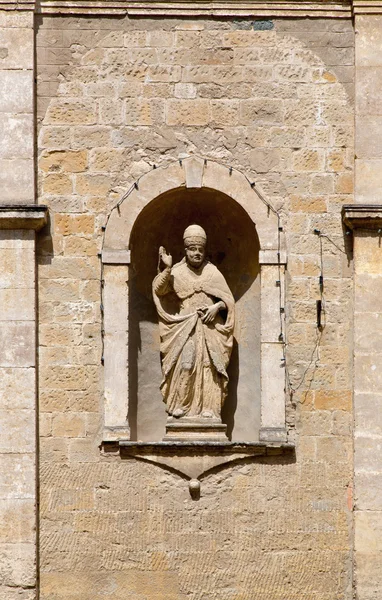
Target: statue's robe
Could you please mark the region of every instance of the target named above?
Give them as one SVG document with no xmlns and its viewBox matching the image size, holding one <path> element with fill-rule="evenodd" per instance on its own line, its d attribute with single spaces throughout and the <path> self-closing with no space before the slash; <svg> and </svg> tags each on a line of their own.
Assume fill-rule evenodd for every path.
<svg viewBox="0 0 382 600">
<path fill-rule="evenodd" d="M 163 379 L 161 385 L 161 389 L 168 414 L 172 415 L 176 409 L 182 409 L 185 416 L 194 417 L 208 412 L 220 419 L 221 410 L 227 391 L 228 378 L 227 371 L 233 344 L 234 312 L 234 298 L 223 276 L 215 266 L 208 262 L 204 263 L 200 269 L 194 271 L 184 259 L 171 269 L 167 268 L 153 280 L 153 295 L 159 317 Z M 224 321 L 220 311 L 212 323 L 204 324 L 198 310 L 203 307 L 210 306 L 221 300 L 225 303 L 226 317 Z M 176 314 L 171 314 L 164 306 L 164 297 L 174 291 L 181 306 Z"/>
</svg>

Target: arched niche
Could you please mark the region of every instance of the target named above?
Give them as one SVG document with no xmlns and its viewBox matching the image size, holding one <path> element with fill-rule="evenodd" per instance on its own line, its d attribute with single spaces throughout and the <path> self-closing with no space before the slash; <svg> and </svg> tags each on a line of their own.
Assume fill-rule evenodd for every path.
<svg viewBox="0 0 382 600">
<path fill-rule="evenodd" d="M 129 422 L 132 438 L 146 441 L 162 439 L 165 428 L 166 415 L 159 388 L 161 379 L 161 372 L 159 360 L 159 345 L 158 320 L 152 297 L 151 284 L 157 272 L 158 249 L 161 244 L 172 254 L 174 263 L 179 262 L 184 255 L 182 234 L 185 228 L 192 223 L 198 223 L 206 230 L 208 238 L 207 258 L 223 273 L 235 298 L 236 308 L 236 322 L 233 352 L 229 367 L 229 390 L 222 417 L 228 428 L 228 435 L 234 439 L 257 440 L 260 423 L 260 304 L 259 243 L 255 225 L 240 205 L 227 195 L 204 187 L 195 189 L 182 187 L 165 193 L 150 202 L 137 217 L 130 237 L 129 312 Z"/>
<path fill-rule="evenodd" d="M 102 258 L 104 265 L 104 301 L 105 441 L 132 439 L 156 442 L 164 436 L 166 415 L 159 388 L 161 376 L 159 357 L 159 335 L 156 314 L 151 294 L 151 282 L 156 273 L 159 246 L 164 245 L 176 261 L 182 257 L 182 232 L 189 224 L 197 222 L 207 230 L 209 258 L 222 271 L 235 297 L 237 308 L 234 351 L 230 365 L 230 385 L 228 398 L 222 416 L 234 441 L 285 440 L 284 370 L 282 341 L 280 337 L 280 301 L 283 284 L 285 258 L 283 248 L 283 235 L 276 215 L 260 198 L 243 175 L 218 164 L 192 157 L 163 168 L 154 170 L 143 177 L 133 191 L 111 215 L 106 228 Z"/>
</svg>

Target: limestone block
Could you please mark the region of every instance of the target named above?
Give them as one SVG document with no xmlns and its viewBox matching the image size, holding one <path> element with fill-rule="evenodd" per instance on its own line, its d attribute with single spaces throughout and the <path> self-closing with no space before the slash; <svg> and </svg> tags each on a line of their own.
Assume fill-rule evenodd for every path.
<svg viewBox="0 0 382 600">
<path fill-rule="evenodd" d="M 261 342 L 278 342 L 281 331 L 281 319 L 283 318 L 280 312 L 280 306 L 284 308 L 284 279 L 283 268 L 276 265 L 263 265 L 261 269 Z"/>
<path fill-rule="evenodd" d="M 107 147 L 111 145 L 111 132 L 110 127 L 102 126 L 90 127 L 82 126 L 72 127 L 71 135 L 72 141 L 71 143 L 73 148 L 87 148 L 91 149 L 95 147 Z M 50 131 L 58 131 L 58 127 L 54 130 L 51 127 Z M 53 145 L 62 145 L 57 143 Z"/>
<path fill-rule="evenodd" d="M 104 270 L 104 279 L 105 283 L 104 288 L 105 324 L 105 329 L 108 333 L 113 332 L 117 332 L 126 333 L 128 328 L 128 267 L 125 265 L 105 265 Z"/>
<path fill-rule="evenodd" d="M 43 458 L 43 462 L 48 464 L 55 463 L 64 463 L 68 461 L 68 438 L 52 438 L 40 438 L 40 445 L 41 453 Z"/>
<path fill-rule="evenodd" d="M 370 473 L 358 472 L 355 481 L 355 505 L 357 510 L 364 511 L 382 511 L 382 472 L 378 473 Z"/>
<path fill-rule="evenodd" d="M 69 441 L 69 458 L 70 462 L 75 463 L 93 463 L 99 461 L 99 451 L 98 442 L 93 439 L 73 439 Z"/>
<path fill-rule="evenodd" d="M 0 288 L 14 289 L 29 288 L 33 287 L 35 268 L 33 251 L 29 248 L 23 248 L 23 242 L 18 243 L 13 241 L 11 243 L 7 243 L 5 248 L 0 249 L 0 254 L 2 266 L 0 273 Z"/>
<path fill-rule="evenodd" d="M 87 279 L 99 279 L 99 274 L 100 270 L 98 257 L 87 257 L 86 261 L 84 261 L 83 257 L 69 257 L 57 256 L 49 266 L 45 265 L 40 265 L 39 274 L 42 279 L 50 278 L 54 279 L 63 278 L 75 279 L 77 278 L 86 280 Z"/>
<path fill-rule="evenodd" d="M 60 414 L 53 415 L 52 424 L 52 435 L 55 437 L 59 437 L 76 438 L 85 436 L 85 424 L 84 415 L 72 413 L 68 413 Z"/>
<path fill-rule="evenodd" d="M 197 93 L 197 89 L 195 85 L 191 83 L 177 83 L 175 84 L 174 95 L 177 99 L 178 98 L 188 99 L 195 98 Z"/>
<path fill-rule="evenodd" d="M 59 151 L 55 151 L 47 151 L 42 154 L 39 161 L 39 168 L 45 172 L 53 172 L 57 173 L 57 171 L 69 173 L 75 173 L 85 171 L 87 167 L 88 159 L 88 154 L 86 150 L 78 151 Z"/>
<path fill-rule="evenodd" d="M 24 587 L 31 587 L 35 585 L 35 543 L 0 543 L 0 578 L 3 584 L 13 587 L 17 586 Z"/>
<path fill-rule="evenodd" d="M 112 186 L 111 177 L 110 175 L 98 174 L 80 174 L 76 176 L 76 180 L 75 191 L 79 194 L 84 195 L 88 195 L 92 194 L 97 196 L 102 195 L 106 195 L 109 191 Z"/>
<path fill-rule="evenodd" d="M 0 113 L 17 114 L 23 113 L 32 114 L 33 108 L 33 75 L 32 71 L 26 71 L 11 70 L 7 71 L 0 71 Z"/>
<path fill-rule="evenodd" d="M 354 395 L 354 403 L 355 421 L 356 429 L 358 433 L 378 436 L 382 436 L 382 396 L 379 392 L 373 393 L 362 393 L 356 392 Z"/>
<path fill-rule="evenodd" d="M 0 499 L 0 543 L 10 543 L 14 544 L 21 543 L 34 543 L 35 539 L 35 504 L 33 499 L 17 498 Z"/>
<path fill-rule="evenodd" d="M 240 105 L 239 101 L 233 100 L 228 101 L 224 100 L 215 100 L 211 102 L 211 117 L 213 122 L 218 126 L 231 126 L 239 124 L 239 111 Z"/>
<path fill-rule="evenodd" d="M 45 120 L 47 124 L 56 125 L 62 125 L 66 124 L 75 125 L 94 125 L 97 121 L 97 106 L 95 102 L 91 100 L 71 100 L 63 98 L 56 98 L 50 103 Z"/>
<path fill-rule="evenodd" d="M 160 99 L 155 99 L 151 100 L 147 99 L 134 99 L 133 98 L 125 100 L 125 123 L 130 126 L 147 125 L 151 125 L 163 123 L 164 119 L 164 102 Z"/>
<path fill-rule="evenodd" d="M 179 65 L 150 65 L 147 72 L 147 81 L 157 83 L 175 83 L 181 80 L 182 70 Z"/>
<path fill-rule="evenodd" d="M 372 203 L 375 202 L 375 190 L 380 188 L 382 181 L 382 160 L 380 159 L 371 160 L 367 159 L 358 159 L 355 163 L 356 168 L 355 175 L 355 191 L 357 195 L 358 202 Z"/>
<path fill-rule="evenodd" d="M 32 159 L 0 159 L 0 188 L 2 191 L 2 202 L 10 204 L 19 204 L 23 202 L 34 202 L 34 167 Z M 0 89 L 0 98 L 1 96 L 1 87 Z"/>
<path fill-rule="evenodd" d="M 16 230 L 0 230 L 0 250 L 7 248 L 8 249 L 20 249 L 18 248 L 28 249 L 34 252 L 35 236 L 34 231 L 27 229 L 22 229 Z M 24 255 L 20 254 L 19 259 Z M 3 263 L 4 261 L 3 256 L 1 259 Z"/>
<path fill-rule="evenodd" d="M 23 321 L 34 320 L 35 314 L 35 290 L 31 288 L 22 290 L 18 289 L 0 288 L 0 321 Z"/>
<path fill-rule="evenodd" d="M 99 107 L 100 123 L 105 124 L 121 125 L 124 121 L 123 116 L 123 104 L 121 100 L 118 100 L 106 98 L 101 98 L 99 101 Z"/>
<path fill-rule="evenodd" d="M 338 391 L 332 390 L 328 391 L 322 390 L 317 390 L 314 394 L 314 407 L 318 410 L 334 410 L 351 411 L 352 407 L 352 394 L 351 390 L 342 390 Z"/>
<path fill-rule="evenodd" d="M 362 15 L 357 16 L 357 32 L 356 55 L 356 61 L 357 67 L 365 66 L 374 67 L 382 66 L 382 62 L 380 50 L 382 43 L 382 19 L 381 15 L 374 14 L 372 15 Z"/>
<path fill-rule="evenodd" d="M 355 551 L 365 554 L 374 555 L 377 553 L 382 551 L 382 513 L 378 511 L 358 511 L 356 510 L 354 515 L 355 519 Z"/>
<path fill-rule="evenodd" d="M 4 113 L 2 116 L 2 127 L 0 130 L 0 159 L 25 159 L 30 158 L 33 152 L 33 121 L 30 115 L 16 115 Z"/>
<path fill-rule="evenodd" d="M 366 327 L 364 334 L 370 334 L 374 333 L 372 327 L 373 325 L 377 324 L 379 318 L 382 318 L 382 302 L 381 293 L 382 277 L 377 274 L 358 273 L 355 282 L 355 304 L 356 320 L 361 319 L 362 325 Z M 376 261 L 378 260 L 378 252 L 374 254 Z M 360 263 L 357 258 L 358 265 Z M 382 254 L 380 258 L 382 259 Z"/>
<path fill-rule="evenodd" d="M 33 69 L 33 28 L 10 28 L 0 28 L 0 51 L 2 56 L 1 65 L 1 69 Z"/>
<path fill-rule="evenodd" d="M 50 369 L 47 365 L 41 368 L 41 386 L 47 388 L 70 391 L 90 389 L 97 381 L 95 375 L 97 371 L 96 367 L 90 366 L 52 366 Z"/>
<path fill-rule="evenodd" d="M 54 228 L 57 233 L 65 236 L 74 234 L 83 235 L 92 235 L 94 232 L 94 215 L 78 215 L 58 214 L 54 216 Z"/>
<path fill-rule="evenodd" d="M 368 114 L 362 116 L 362 125 L 357 127 L 356 145 L 355 143 L 356 153 L 358 159 L 382 159 L 382 145 L 381 141 L 382 131 L 382 116 L 377 114 Z"/>
<path fill-rule="evenodd" d="M 169 126 L 180 125 L 196 125 L 198 126 L 207 125 L 210 120 L 210 104 L 208 100 L 203 99 L 187 100 L 174 99 L 167 102 L 167 110 L 166 121 Z"/>
<path fill-rule="evenodd" d="M 261 428 L 285 428 L 285 366 L 283 362 L 283 345 L 280 343 L 261 343 Z"/>
<path fill-rule="evenodd" d="M 0 452 L 7 452 L 22 453 L 33 452 L 35 448 L 35 411 L 30 409 L 22 410 L 17 409 L 9 410 L 4 410 L 0 409 Z"/>
<path fill-rule="evenodd" d="M 30 367 L 35 365 L 35 343 L 34 345 L 35 333 L 34 322 L 20 322 L 4 321 L 0 323 L 0 345 L 3 350 L 0 357 L 0 367 Z"/>
<path fill-rule="evenodd" d="M 142 47 L 146 46 L 146 40 L 147 36 L 146 31 L 127 31 L 129 32 L 125 33 L 124 40 L 124 46 L 127 47 Z"/>
<path fill-rule="evenodd" d="M 282 122 L 283 118 L 281 105 L 279 101 L 272 99 L 253 99 L 249 100 L 242 100 L 240 108 L 240 124 L 245 125 L 250 125 L 253 123 L 267 123 L 276 124 Z"/>
<path fill-rule="evenodd" d="M 370 432 L 360 432 L 356 430 L 355 434 L 354 451 L 355 449 L 354 463 L 355 473 L 364 472 L 373 472 L 375 473 L 382 472 L 382 462 L 381 458 L 382 442 L 382 437 L 371 436 Z"/>
<path fill-rule="evenodd" d="M 7 452 L 6 454 L 0 453 L 0 498 L 5 499 L 10 499 L 25 498 L 34 499 L 36 491 L 35 484 L 35 457 L 34 453 L 12 454 Z M 17 477 L 14 476 L 17 472 Z"/>
<path fill-rule="evenodd" d="M 91 152 L 90 167 L 91 171 L 106 172 L 121 171 L 126 160 L 125 150 L 121 149 L 99 149 Z"/>
<path fill-rule="evenodd" d="M 0 389 L 0 410 L 17 410 L 34 409 L 35 403 L 35 372 L 33 368 L 0 368 L 0 379 L 2 383 Z"/>
<path fill-rule="evenodd" d="M 203 160 L 195 157 L 190 158 L 184 165 L 186 180 L 186 188 L 202 188 L 203 174 L 205 166 Z"/>
<path fill-rule="evenodd" d="M 0 27 L 9 28 L 33 28 L 33 16 L 29 10 L 21 11 L 8 11 L 6 10 L 1 12 L 0 17 Z"/>
<path fill-rule="evenodd" d="M 382 553 L 378 552 L 371 556 L 370 553 L 358 551 L 355 556 L 355 571 L 357 579 L 357 592 L 360 598 L 367 600 L 376 600 L 381 593 L 382 589 L 381 575 L 381 571 L 380 567 L 382 559 Z"/>
<path fill-rule="evenodd" d="M 382 110 L 378 98 L 382 91 L 382 64 L 381 66 L 363 67 L 357 66 L 357 78 L 356 101 L 356 111 L 357 115 L 382 115 Z"/>
<path fill-rule="evenodd" d="M 105 426 L 110 427 L 120 425 L 125 425 L 127 421 L 128 405 L 128 390 L 129 386 L 128 377 L 128 356 L 127 335 L 123 332 L 114 332 L 111 334 L 105 334 L 104 347 L 105 364 L 104 385 L 105 409 Z"/>
</svg>

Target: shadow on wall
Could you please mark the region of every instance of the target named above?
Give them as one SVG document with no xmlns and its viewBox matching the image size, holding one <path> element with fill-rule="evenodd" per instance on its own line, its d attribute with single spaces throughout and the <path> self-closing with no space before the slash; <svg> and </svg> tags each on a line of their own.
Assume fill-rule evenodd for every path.
<svg viewBox="0 0 382 600">
<path fill-rule="evenodd" d="M 259 242 L 255 226 L 243 208 L 231 198 L 208 188 L 194 189 L 179 188 L 158 197 L 141 212 L 134 225 L 130 245 L 132 261 L 130 269 L 129 344 L 130 401 L 129 420 L 133 439 L 145 441 L 156 441 L 163 438 L 166 419 L 165 406 L 159 389 L 161 378 L 158 319 L 152 296 L 152 281 L 157 273 L 158 261 L 158 250 L 161 245 L 172 255 L 174 264 L 183 258 L 183 231 L 189 224 L 196 223 L 205 228 L 208 238 L 207 257 L 223 274 L 235 297 L 236 309 L 235 341 L 229 369 L 230 380 L 228 397 L 221 416 L 227 425 L 229 437 L 234 440 L 258 440 L 260 412 L 260 309 Z"/>
</svg>

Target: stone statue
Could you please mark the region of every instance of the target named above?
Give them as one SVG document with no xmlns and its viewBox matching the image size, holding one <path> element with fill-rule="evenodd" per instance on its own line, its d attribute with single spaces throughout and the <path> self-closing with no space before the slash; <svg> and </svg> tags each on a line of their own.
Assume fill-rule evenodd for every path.
<svg viewBox="0 0 382 600">
<path fill-rule="evenodd" d="M 205 231 L 199 225 L 190 225 L 184 232 L 185 257 L 172 267 L 172 258 L 162 246 L 159 250 L 158 274 L 153 281 L 153 295 L 159 317 L 163 379 L 160 386 L 169 416 L 184 421 L 189 417 L 204 421 L 208 419 L 221 422 L 221 411 L 227 392 L 228 377 L 226 369 L 229 363 L 233 342 L 234 314 L 234 298 L 223 276 L 215 266 L 205 259 L 205 252 L 207 239 Z M 174 315 L 164 309 L 164 296 L 175 292 L 179 309 Z"/>
</svg>

